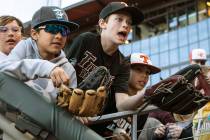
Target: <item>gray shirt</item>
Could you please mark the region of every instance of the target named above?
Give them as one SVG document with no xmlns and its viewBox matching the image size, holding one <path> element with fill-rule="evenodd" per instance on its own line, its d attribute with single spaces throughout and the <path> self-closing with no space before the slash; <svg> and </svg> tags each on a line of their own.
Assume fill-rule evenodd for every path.
<svg viewBox="0 0 210 140">
<path fill-rule="evenodd" d="M 39 53 L 37 45 L 35 41 L 30 38 L 28 38 L 28 39 L 20 41 L 8 56 L 8 57 L 0 62 L 0 71 L 5 73 L 18 79 L 22 80 L 26 82 L 26 84 L 30 86 L 36 90 L 40 91 L 40 94 L 42 94 L 51 100 L 56 98 L 57 94 L 57 88 L 54 87 L 51 79 L 49 79 L 49 76 L 51 72 L 54 68 L 58 66 L 62 67 L 69 76 L 70 78 L 70 82 L 69 87 L 74 88 L 77 86 L 77 82 L 75 69 L 74 68 L 68 61 L 63 51 L 61 51 L 60 55 L 57 57 L 49 61 L 45 60 L 42 59 Z"/>
</svg>

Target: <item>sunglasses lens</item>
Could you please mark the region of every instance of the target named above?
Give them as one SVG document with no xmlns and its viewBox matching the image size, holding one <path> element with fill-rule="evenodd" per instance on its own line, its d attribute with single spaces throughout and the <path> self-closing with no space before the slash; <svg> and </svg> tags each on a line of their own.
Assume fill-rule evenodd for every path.
<svg viewBox="0 0 210 140">
<path fill-rule="evenodd" d="M 61 33 L 62 36 L 68 36 L 70 33 L 69 29 L 67 27 L 60 25 L 49 25 L 51 24 L 47 25 L 46 24 L 45 31 L 53 34 Z"/>
</svg>

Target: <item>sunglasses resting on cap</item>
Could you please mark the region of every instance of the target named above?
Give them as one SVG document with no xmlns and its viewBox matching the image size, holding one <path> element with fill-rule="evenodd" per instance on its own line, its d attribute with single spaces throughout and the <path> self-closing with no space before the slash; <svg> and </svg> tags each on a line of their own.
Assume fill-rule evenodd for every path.
<svg viewBox="0 0 210 140">
<path fill-rule="evenodd" d="M 45 32 L 53 34 L 61 33 L 62 37 L 63 35 L 64 37 L 69 35 L 70 33 L 70 31 L 66 26 L 53 24 L 46 24 L 46 25 L 38 27 L 37 29 L 44 29 Z"/>
</svg>

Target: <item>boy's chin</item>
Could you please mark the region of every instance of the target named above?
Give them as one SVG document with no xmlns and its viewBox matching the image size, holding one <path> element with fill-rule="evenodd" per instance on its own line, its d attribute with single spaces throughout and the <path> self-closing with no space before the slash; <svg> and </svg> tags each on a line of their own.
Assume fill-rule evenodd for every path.
<svg viewBox="0 0 210 140">
<path fill-rule="evenodd" d="M 126 40 L 120 40 L 116 41 L 116 44 L 121 45 L 126 44 Z"/>
</svg>

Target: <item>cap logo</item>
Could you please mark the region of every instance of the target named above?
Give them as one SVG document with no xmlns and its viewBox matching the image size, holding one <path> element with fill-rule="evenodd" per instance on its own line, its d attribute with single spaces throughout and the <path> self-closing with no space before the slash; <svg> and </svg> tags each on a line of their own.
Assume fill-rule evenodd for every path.
<svg viewBox="0 0 210 140">
<path fill-rule="evenodd" d="M 140 55 L 140 59 L 143 59 L 143 63 L 144 63 L 148 64 L 149 62 L 148 63 L 149 57 L 144 55 Z"/>
<path fill-rule="evenodd" d="M 124 2 L 119 2 L 122 4 L 126 7 L 128 7 L 128 5 Z"/>
<path fill-rule="evenodd" d="M 198 55 L 199 56 L 203 58 L 204 57 L 204 53 L 203 52 L 199 52 Z"/>
<path fill-rule="evenodd" d="M 57 8 L 53 9 L 53 11 L 57 19 L 64 19 L 64 14 L 62 10 Z"/>
</svg>

